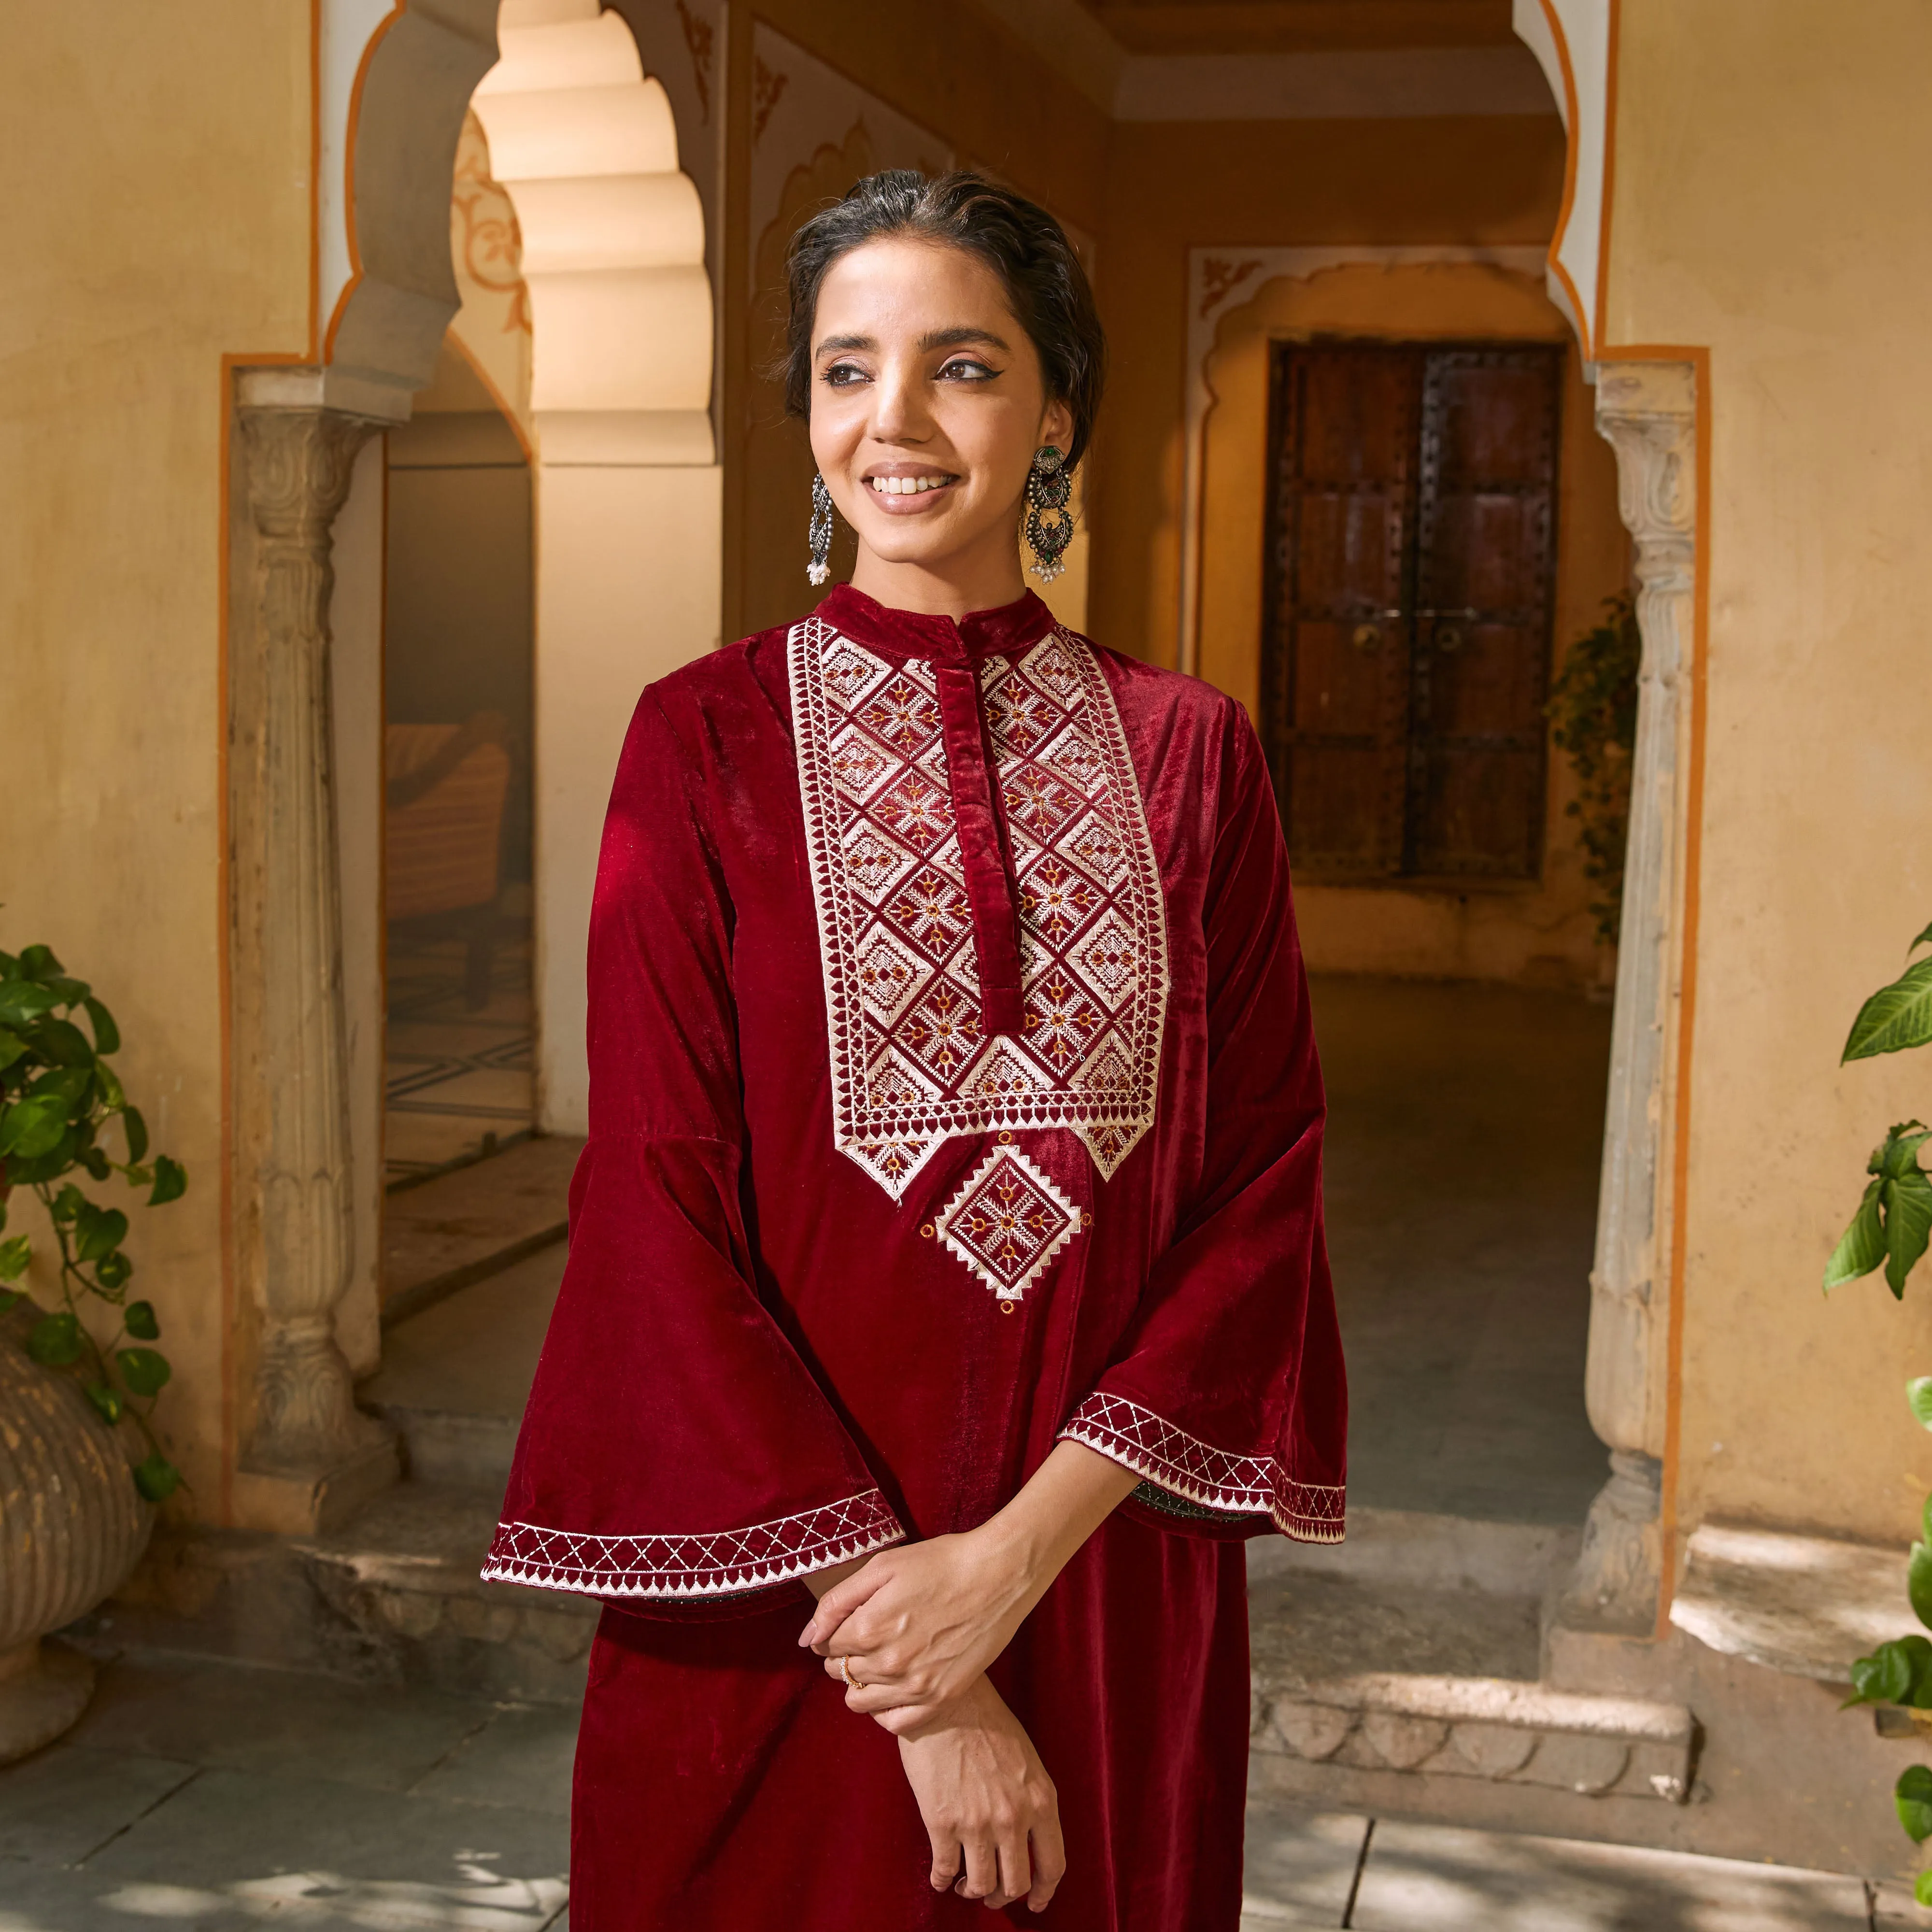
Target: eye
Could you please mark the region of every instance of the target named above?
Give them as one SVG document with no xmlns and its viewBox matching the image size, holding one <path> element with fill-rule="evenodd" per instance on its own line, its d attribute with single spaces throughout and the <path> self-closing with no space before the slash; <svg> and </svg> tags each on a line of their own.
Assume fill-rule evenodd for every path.
<svg viewBox="0 0 1932 1932">
<path fill-rule="evenodd" d="M 938 380 L 979 382 L 993 380 L 1000 372 L 975 358 L 962 356 L 951 358 L 938 371 Z"/>
<path fill-rule="evenodd" d="M 866 370 L 860 365 L 848 362 L 838 362 L 832 364 L 822 372 L 821 380 L 830 386 L 837 388 L 854 386 L 868 380 Z"/>
</svg>

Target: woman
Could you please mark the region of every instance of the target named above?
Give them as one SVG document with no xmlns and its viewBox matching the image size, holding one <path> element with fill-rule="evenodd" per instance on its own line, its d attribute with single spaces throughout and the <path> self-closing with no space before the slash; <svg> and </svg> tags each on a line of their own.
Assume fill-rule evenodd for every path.
<svg viewBox="0 0 1932 1932">
<path fill-rule="evenodd" d="M 1244 1538 L 1340 1535 L 1344 1383 L 1319 1220 L 1321 1089 L 1270 778 L 1243 710 L 1204 685 L 1112 654 L 1059 628 L 1021 576 L 1021 530 L 1043 576 L 1065 548 L 1066 478 L 1087 447 L 1104 349 L 1084 274 L 1050 216 L 982 178 L 877 175 L 800 230 L 791 254 L 788 394 L 815 453 L 810 574 L 824 582 L 832 505 L 858 533 L 856 568 L 806 620 L 720 650 L 644 692 L 616 774 L 592 917 L 591 1136 L 572 1186 L 571 1253 L 486 1575 L 602 1597 L 575 1769 L 572 1918 L 577 1932 L 908 1932 L 1023 1900 L 1042 1924 L 1090 1932 L 1232 1931 L 1238 1920 L 1248 1706 Z"/>
</svg>

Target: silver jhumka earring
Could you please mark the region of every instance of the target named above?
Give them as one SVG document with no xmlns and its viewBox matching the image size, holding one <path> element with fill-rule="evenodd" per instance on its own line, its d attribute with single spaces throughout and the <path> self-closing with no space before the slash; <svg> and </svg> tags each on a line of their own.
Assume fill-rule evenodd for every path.
<svg viewBox="0 0 1932 1932">
<path fill-rule="evenodd" d="M 1063 572 L 1063 556 L 1074 534 L 1074 522 L 1068 508 L 1072 484 L 1061 450 L 1048 445 L 1037 450 L 1030 470 L 1026 494 L 1028 510 L 1022 528 L 1035 556 L 1030 569 L 1042 583 L 1051 584 Z"/>
<path fill-rule="evenodd" d="M 830 575 L 829 554 L 832 536 L 832 508 L 831 497 L 821 473 L 815 471 L 812 482 L 808 538 L 810 560 L 807 572 L 808 582 L 815 587 L 826 584 Z"/>
</svg>

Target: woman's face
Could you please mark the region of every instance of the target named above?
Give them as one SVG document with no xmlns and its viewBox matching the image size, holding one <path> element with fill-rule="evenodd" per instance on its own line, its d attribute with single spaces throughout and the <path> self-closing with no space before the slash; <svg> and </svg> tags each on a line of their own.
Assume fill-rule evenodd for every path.
<svg viewBox="0 0 1932 1932">
<path fill-rule="evenodd" d="M 814 457 L 837 508 L 878 560 L 939 574 L 980 578 L 996 563 L 1018 580 L 1016 521 L 1033 455 L 1044 442 L 1067 448 L 1072 424 L 1065 404 L 1046 399 L 1038 355 L 1010 306 L 998 276 L 974 255 L 950 245 L 897 237 L 869 242 L 837 259 L 820 284 L 814 328 L 810 437 Z"/>
</svg>

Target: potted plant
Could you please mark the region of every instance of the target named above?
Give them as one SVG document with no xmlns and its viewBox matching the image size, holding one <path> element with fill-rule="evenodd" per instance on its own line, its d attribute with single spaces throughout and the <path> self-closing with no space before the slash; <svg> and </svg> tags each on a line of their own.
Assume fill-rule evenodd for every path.
<svg viewBox="0 0 1932 1932">
<path fill-rule="evenodd" d="M 128 1298 L 134 1265 L 122 1246 L 130 1225 L 125 1211 L 92 1200 L 80 1181 L 105 1184 L 118 1174 L 159 1206 L 185 1191 L 185 1172 L 164 1155 L 149 1160 L 147 1128 L 108 1061 L 121 1042 L 109 1010 L 42 945 L 0 954 L 0 1410 L 10 1425 L 0 1436 L 0 1762 L 36 1749 L 74 1721 L 92 1693 L 92 1669 L 77 1653 L 44 1649 L 40 1638 L 92 1608 L 122 1582 L 146 1545 L 154 1504 L 182 1481 L 154 1432 L 152 1412 L 171 1367 L 157 1348 L 160 1325 L 150 1301 Z M 23 1192 L 38 1200 L 54 1238 L 49 1307 L 16 1287 L 35 1254 L 31 1235 L 7 1232 L 7 1212 Z M 116 1160 L 102 1136 L 116 1122 L 126 1158 Z M 128 1432 L 137 1438 L 138 1454 L 123 1449 Z"/>
<path fill-rule="evenodd" d="M 1826 1291 L 1882 1268 L 1894 1298 L 1903 1300 L 1907 1279 L 1932 1243 L 1932 1180 L 1919 1165 L 1920 1151 L 1932 1136 L 1923 1122 L 1894 1123 L 1868 1162 L 1869 1180 L 1857 1211 L 1827 1262 L 1822 1286 Z M 1852 1694 L 1846 1706 L 1876 1705 L 1880 1735 L 1924 1740 L 1932 1731 L 1932 1639 L 1915 1633 L 1883 1644 L 1852 1666 Z M 1932 954 L 1910 963 L 1899 978 L 1870 996 L 1853 1022 L 1840 1064 L 1932 1045 Z M 1900 1774 L 1894 1798 L 1900 1825 L 1916 1844 L 1932 1838 L 1932 1767 L 1915 1763 Z M 1907 1597 L 1920 1623 L 1932 1630 L 1932 1496 L 1928 1496 L 1922 1514 L 1922 1540 L 1912 1544 L 1907 1566 Z M 1912 1413 L 1922 1426 L 1932 1430 L 1932 1376 L 1909 1381 L 1905 1393 Z M 1918 1873 L 1913 1894 L 1919 1904 L 1932 1907 L 1932 1868 Z M 1913 939 L 1907 955 L 1932 942 L 1932 926 Z"/>
</svg>

